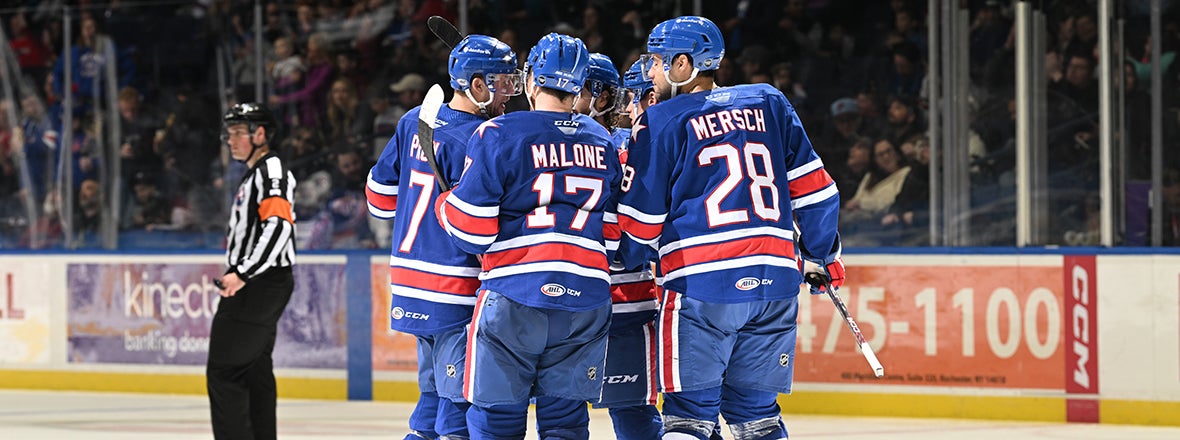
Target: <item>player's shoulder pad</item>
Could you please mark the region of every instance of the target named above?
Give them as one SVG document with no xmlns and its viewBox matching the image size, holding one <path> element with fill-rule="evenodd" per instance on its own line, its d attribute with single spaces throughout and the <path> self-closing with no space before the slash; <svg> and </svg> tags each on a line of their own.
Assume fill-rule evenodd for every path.
<svg viewBox="0 0 1180 440">
<path fill-rule="evenodd" d="M 573 120 L 582 125 L 582 129 L 587 133 L 592 133 L 608 140 L 612 137 L 610 131 L 592 118 L 587 115 L 581 114 L 577 114 Z"/>
</svg>

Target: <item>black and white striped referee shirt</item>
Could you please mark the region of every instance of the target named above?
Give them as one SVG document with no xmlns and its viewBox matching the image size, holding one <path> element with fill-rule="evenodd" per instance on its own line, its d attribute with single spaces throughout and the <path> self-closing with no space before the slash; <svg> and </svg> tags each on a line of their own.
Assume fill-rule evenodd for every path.
<svg viewBox="0 0 1180 440">
<path fill-rule="evenodd" d="M 279 157 L 272 152 L 261 158 L 243 178 L 230 210 L 230 217 L 227 229 L 227 258 L 228 272 L 235 272 L 245 281 L 255 277 L 273 268 L 293 266 L 295 258 L 295 221 L 292 201 L 296 184 L 294 176 L 283 164 Z"/>
</svg>

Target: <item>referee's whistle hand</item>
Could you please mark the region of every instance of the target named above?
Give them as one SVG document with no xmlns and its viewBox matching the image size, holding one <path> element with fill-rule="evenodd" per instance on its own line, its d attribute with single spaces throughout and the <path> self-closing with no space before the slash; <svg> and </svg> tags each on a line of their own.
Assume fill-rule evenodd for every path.
<svg viewBox="0 0 1180 440">
<path fill-rule="evenodd" d="M 244 281 L 235 273 L 227 273 L 220 278 L 221 285 L 224 286 L 220 292 L 221 297 L 230 297 L 235 296 L 238 291 L 245 285 Z"/>
</svg>

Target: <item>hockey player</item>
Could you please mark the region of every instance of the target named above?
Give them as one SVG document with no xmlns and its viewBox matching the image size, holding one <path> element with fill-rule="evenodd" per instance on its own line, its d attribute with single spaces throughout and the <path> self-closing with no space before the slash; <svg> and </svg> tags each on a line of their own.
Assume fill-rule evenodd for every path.
<svg viewBox="0 0 1180 440">
<path fill-rule="evenodd" d="M 613 124 L 613 118 L 615 111 L 614 101 L 620 84 L 619 75 L 610 58 L 602 53 L 591 53 L 590 56 L 587 79 L 576 103 L 574 111 L 589 116 L 612 132 Z"/>
<path fill-rule="evenodd" d="M 616 261 L 611 264 L 611 285 L 612 315 L 602 393 L 594 407 L 607 408 L 612 419 L 616 438 L 622 440 L 658 438 L 662 432 L 662 423 L 659 412 L 655 406 L 658 396 L 657 379 L 655 375 L 655 349 L 656 345 L 654 321 L 657 306 L 655 284 L 648 260 L 654 257 L 651 248 L 624 239 L 620 244 L 619 253 L 638 252 L 637 257 L 628 259 L 640 262 L 634 267 L 626 267 Z M 589 73 L 575 111 L 589 115 L 613 133 L 612 137 L 621 160 L 625 158 L 625 142 L 630 130 L 621 136 L 611 127 L 615 109 L 613 100 L 618 98 L 619 76 L 610 58 L 594 52 L 590 57 Z"/>
<path fill-rule="evenodd" d="M 657 102 L 652 82 L 646 75 L 644 67 L 644 60 L 634 62 L 622 77 L 623 84 L 617 105 L 622 108 L 621 114 L 627 118 L 621 117 L 617 119 L 621 128 L 617 131 L 618 135 L 626 134 L 624 149 L 631 144 L 632 128 L 637 121 L 640 115 Z"/>
<path fill-rule="evenodd" d="M 589 117 L 571 112 L 586 77 L 590 55 L 580 39 L 549 33 L 531 49 L 526 66 L 526 94 L 533 111 L 512 113 L 490 120 L 479 127 L 468 145 L 469 166 L 457 187 L 435 208 L 454 242 L 468 252 L 482 254 L 484 273 L 469 337 L 464 394 L 473 405 L 467 415 L 472 438 L 523 439 L 530 395 L 536 396 L 539 438 L 588 439 L 589 415 L 585 402 L 597 399 L 601 390 L 610 311 L 608 248 L 617 248 L 618 227 L 604 224 L 610 202 L 617 197 L 619 165 L 606 130 Z"/>
<path fill-rule="evenodd" d="M 838 192 L 811 145 L 792 106 L 778 90 L 762 84 L 717 88 L 712 77 L 724 54 L 723 37 L 716 25 L 703 17 L 680 17 L 658 24 L 647 38 L 651 62 L 648 72 L 661 103 L 647 110 L 633 128 L 634 143 L 629 150 L 628 166 L 634 169 L 633 183 L 624 182 L 619 208 L 619 223 L 630 237 L 658 247 L 664 292 L 658 319 L 665 439 L 708 439 L 720 412 L 737 440 L 786 438 L 776 394 L 790 392 L 793 372 L 798 288 L 802 280 L 795 258 L 793 221 L 797 221 L 806 241 L 799 244 L 803 259 L 815 262 L 837 287 L 844 279 L 837 228 Z"/>
<path fill-rule="evenodd" d="M 416 335 L 418 351 L 420 399 L 410 419 L 411 432 L 405 439 L 467 438 L 465 411 L 469 405 L 462 398 L 462 380 L 466 343 L 465 327 L 472 319 L 480 269 L 477 259 L 452 244 L 439 224 L 432 208 L 439 192 L 432 172 L 420 147 L 417 130 L 420 108 L 414 108 L 405 114 L 369 176 L 366 191 L 371 214 L 379 218 L 394 220 L 390 274 L 392 298 L 390 315 L 391 329 Z M 470 34 L 450 52 L 448 67 L 451 87 L 455 90 L 453 99 L 438 111 L 434 140 L 437 162 L 451 183 L 457 181 L 463 169 L 467 143 L 475 129 L 490 116 L 501 115 L 508 97 L 519 94 L 523 84 L 516 57 L 509 46 L 492 37 Z"/>
</svg>

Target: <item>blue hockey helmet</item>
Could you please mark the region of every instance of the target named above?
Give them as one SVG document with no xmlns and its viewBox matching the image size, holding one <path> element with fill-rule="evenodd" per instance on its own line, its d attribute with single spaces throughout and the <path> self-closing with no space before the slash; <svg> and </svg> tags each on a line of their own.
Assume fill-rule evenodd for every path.
<svg viewBox="0 0 1180 440">
<path fill-rule="evenodd" d="M 668 71 L 673 57 L 680 54 L 685 54 L 689 56 L 695 68 L 702 71 L 717 70 L 725 53 L 724 38 L 719 28 L 709 19 L 698 16 L 681 16 L 661 23 L 655 26 L 649 35 L 647 42 L 648 53 L 660 55 L 664 63 L 664 69 Z"/>
<path fill-rule="evenodd" d="M 628 70 L 623 74 L 623 87 L 633 92 L 637 95 L 641 94 L 645 91 L 654 88 L 654 85 L 650 78 L 646 76 L 646 69 L 651 66 L 641 59 L 632 64 Z"/>
<path fill-rule="evenodd" d="M 645 57 L 633 63 L 622 76 L 622 87 L 618 91 L 615 103 L 616 111 L 620 113 L 626 111 L 627 104 L 637 104 L 645 92 L 654 89 L 654 85 L 652 81 L 645 73 L 650 66 L 650 58 Z M 627 99 L 627 92 L 634 94 L 631 98 Z"/>
<path fill-rule="evenodd" d="M 608 87 L 618 88 L 620 84 L 620 78 L 617 70 L 609 57 L 600 53 L 591 53 L 588 77 L 586 82 L 594 96 L 597 96 Z"/>
<path fill-rule="evenodd" d="M 531 75 L 535 85 L 546 88 L 574 94 L 579 94 L 588 76 L 590 61 L 589 53 L 581 39 L 555 33 L 550 33 L 540 39 L 530 51 L 526 65 L 526 75 Z"/>
<path fill-rule="evenodd" d="M 471 79 L 477 75 L 483 75 L 486 83 L 492 92 L 496 92 L 496 75 L 518 75 L 516 55 L 508 45 L 493 37 L 473 34 L 465 37 L 451 50 L 448 62 L 448 71 L 450 78 L 450 84 L 453 89 L 459 91 L 467 91 L 471 84 Z M 523 86 L 518 77 L 512 81 L 514 89 L 506 94 L 512 95 L 519 94 Z"/>
</svg>

